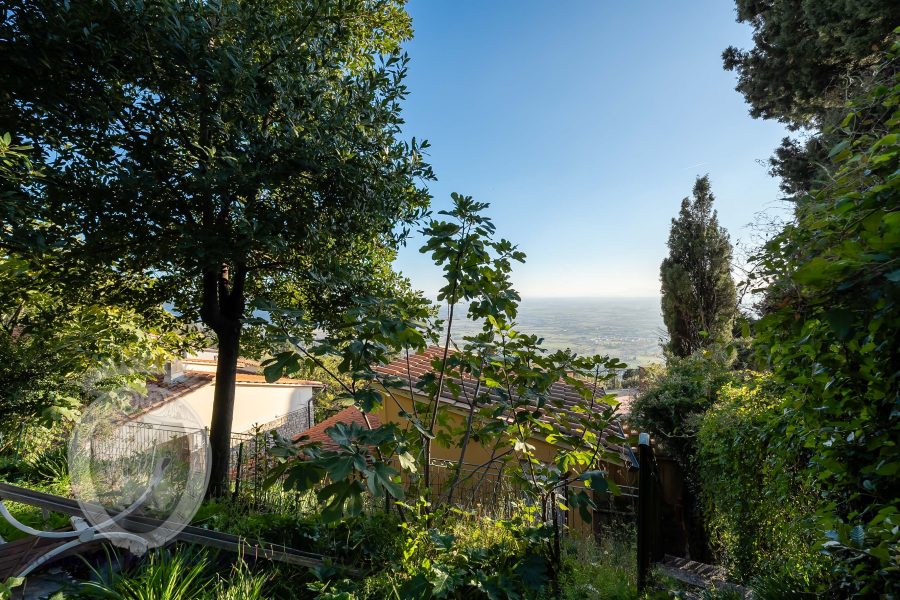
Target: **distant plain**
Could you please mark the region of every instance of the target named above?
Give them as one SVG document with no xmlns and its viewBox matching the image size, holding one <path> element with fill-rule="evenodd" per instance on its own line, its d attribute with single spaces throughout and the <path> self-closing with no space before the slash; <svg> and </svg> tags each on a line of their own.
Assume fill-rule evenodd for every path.
<svg viewBox="0 0 900 600">
<path fill-rule="evenodd" d="M 661 361 L 660 340 L 666 335 L 660 309 L 660 298 L 654 297 L 625 298 L 608 297 L 604 298 L 524 298 L 521 303 L 515 329 L 521 333 L 534 334 L 544 338 L 544 345 L 551 350 L 569 348 L 581 354 L 607 354 L 618 358 L 632 367 Z M 478 324 L 465 320 L 458 320 L 453 327 L 455 339 L 477 332 L 479 328 Z"/>
</svg>

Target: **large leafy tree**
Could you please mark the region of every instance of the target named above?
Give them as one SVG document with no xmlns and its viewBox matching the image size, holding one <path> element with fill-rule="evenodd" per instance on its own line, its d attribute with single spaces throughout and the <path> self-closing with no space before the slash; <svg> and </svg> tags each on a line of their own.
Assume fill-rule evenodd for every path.
<svg viewBox="0 0 900 600">
<path fill-rule="evenodd" d="M 236 365 L 249 304 L 261 300 L 326 314 L 338 313 L 359 290 L 386 284 L 378 278 L 397 240 L 398 224 L 414 220 L 429 198 L 417 179 L 431 176 L 417 145 L 400 139 L 400 103 L 407 92 L 403 82 L 406 64 L 399 45 L 411 35 L 410 20 L 399 0 L 122 1 L 96 0 L 74 3 L 34 0 L 7 9 L 1 30 L 0 130 L 11 131 L 17 142 L 33 146 L 32 160 L 45 174 L 40 184 L 15 188 L 24 218 L 4 223 L 3 244 L 16 251 L 35 253 L 35 248 L 62 248 L 58 260 L 113 267 L 116 272 L 149 273 L 160 282 L 153 289 L 157 301 L 171 301 L 186 320 L 201 319 L 218 338 L 219 358 L 211 432 L 213 454 L 212 493 L 221 493 L 226 478 Z"/>
<path fill-rule="evenodd" d="M 753 27 L 754 46 L 750 49 L 728 48 L 723 53 L 724 67 L 738 74 L 737 90 L 743 94 L 754 117 L 779 120 L 792 129 L 803 128 L 817 130 L 816 134 L 800 140 L 785 138 L 770 160 L 773 175 L 781 178 L 783 191 L 790 197 L 800 198 L 824 182 L 828 151 L 837 140 L 822 139 L 821 130 L 840 121 L 846 101 L 865 89 L 877 70 L 897 68 L 880 60 L 881 55 L 890 45 L 890 33 L 900 22 L 900 3 L 889 0 L 736 0 L 737 20 Z"/>
<path fill-rule="evenodd" d="M 726 341 L 730 338 L 736 310 L 736 290 L 731 274 L 732 248 L 726 231 L 718 224 L 717 215 L 713 207 L 714 197 L 711 191 L 708 176 L 697 178 L 693 191 L 693 198 L 684 198 L 678 218 L 673 219 L 668 244 L 670 255 L 662 262 L 660 271 L 663 317 L 670 336 L 669 348 L 676 356 L 685 357 L 713 341 Z"/>
</svg>

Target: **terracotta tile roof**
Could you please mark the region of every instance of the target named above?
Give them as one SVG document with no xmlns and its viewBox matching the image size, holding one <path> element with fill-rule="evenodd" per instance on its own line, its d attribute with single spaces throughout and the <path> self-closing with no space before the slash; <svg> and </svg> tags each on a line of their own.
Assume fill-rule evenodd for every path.
<svg viewBox="0 0 900 600">
<path fill-rule="evenodd" d="M 366 425 L 362 412 L 357 408 L 352 406 L 345 409 L 295 436 L 293 441 L 297 441 L 302 437 L 306 436 L 308 439 L 303 440 L 303 444 L 307 444 L 315 442 L 320 442 L 322 449 L 333 450 L 337 450 L 338 446 L 326 432 L 327 429 L 339 423 L 349 424 L 354 423 L 365 429 Z M 381 422 L 377 414 L 368 414 L 369 420 L 373 428 L 380 426 Z"/>
<path fill-rule="evenodd" d="M 404 355 L 389 364 L 376 367 L 376 372 L 383 376 L 398 377 L 406 382 L 411 378 L 415 387 L 422 377 L 433 370 L 431 360 L 443 357 L 443 347 L 431 346 L 425 350 L 408 358 Z M 577 414 L 572 410 L 577 407 L 588 408 L 586 402 L 574 387 L 564 382 L 558 382 L 551 385 L 549 396 L 550 403 L 558 402 L 562 405 L 559 409 L 549 403 L 546 410 L 562 410 L 574 418 Z M 457 376 L 451 379 L 463 390 L 455 397 L 445 385 L 441 399 L 444 402 L 465 407 L 474 395 L 476 381 L 472 378 L 464 377 L 461 382 Z M 601 432 L 601 438 L 606 444 L 607 437 L 620 438 L 622 430 L 617 419 Z M 610 451 L 620 454 L 627 462 L 631 461 L 627 446 L 616 443 L 607 443 L 607 447 Z M 602 397 L 606 391 L 600 387 L 597 391 L 597 397 Z"/>
<path fill-rule="evenodd" d="M 207 361 L 215 362 L 215 358 L 211 359 L 204 358 L 197 354 L 186 356 L 183 360 L 192 362 Z M 238 360 L 238 364 L 261 366 L 261 362 L 254 359 L 239 357 Z M 201 352 L 218 356 L 218 348 L 214 347 L 206 347 Z"/>
<path fill-rule="evenodd" d="M 292 385 L 303 386 L 324 387 L 323 383 L 318 381 L 301 379 L 286 378 L 282 378 L 271 383 L 267 382 L 265 376 L 257 374 L 241 373 L 236 373 L 236 381 L 239 383 L 268 383 L 271 385 Z"/>
<path fill-rule="evenodd" d="M 255 374 L 259 373 L 261 368 L 261 362 L 249 359 L 238 359 L 237 364 L 237 371 L 246 373 Z M 196 365 L 217 366 L 217 360 L 190 356 L 182 359 L 182 363 L 186 365 Z M 190 366 L 186 368 L 190 371 Z"/>
<path fill-rule="evenodd" d="M 411 376 L 414 388 L 425 374 L 432 372 L 432 360 L 443 358 L 443 349 L 436 346 L 430 346 L 426 350 L 415 355 L 410 355 L 408 362 L 405 355 L 386 365 L 375 367 L 380 375 L 398 377 L 406 382 Z M 564 382 L 558 382 L 551 385 L 549 396 L 549 400 L 561 402 L 564 408 L 570 409 L 579 406 L 584 406 L 584 400 L 574 387 Z M 474 379 L 465 376 L 461 383 L 458 377 L 453 377 L 452 381 L 463 388 L 457 397 L 445 386 L 442 395 L 442 400 L 449 403 L 459 403 L 468 404 L 468 400 L 473 397 L 476 384 Z M 605 392 L 603 388 L 597 388 L 597 396 L 601 397 Z"/>
<path fill-rule="evenodd" d="M 631 410 L 636 399 L 636 395 L 633 393 L 629 393 L 618 395 L 616 399 L 619 403 L 618 410 L 624 420 L 631 415 Z"/>
<path fill-rule="evenodd" d="M 163 375 L 158 375 L 147 381 L 146 386 L 147 391 L 145 395 L 136 394 L 132 395 L 132 406 L 138 410 L 129 418 L 134 419 L 177 399 L 213 383 L 215 379 L 215 374 L 209 372 L 185 370 L 184 375 L 172 381 L 166 381 Z M 273 384 L 323 387 L 322 383 L 317 381 L 282 378 Z M 264 376 L 237 372 L 236 381 L 240 383 L 266 383 Z"/>
</svg>

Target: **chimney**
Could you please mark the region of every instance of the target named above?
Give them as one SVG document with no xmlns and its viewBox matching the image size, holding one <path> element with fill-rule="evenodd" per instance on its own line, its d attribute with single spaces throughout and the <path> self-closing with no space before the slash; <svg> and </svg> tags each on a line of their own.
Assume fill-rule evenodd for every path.
<svg viewBox="0 0 900 600">
<path fill-rule="evenodd" d="M 170 383 L 174 382 L 184 377 L 185 374 L 182 361 L 179 359 L 173 359 L 173 360 L 166 362 L 164 366 L 164 383 Z"/>
</svg>

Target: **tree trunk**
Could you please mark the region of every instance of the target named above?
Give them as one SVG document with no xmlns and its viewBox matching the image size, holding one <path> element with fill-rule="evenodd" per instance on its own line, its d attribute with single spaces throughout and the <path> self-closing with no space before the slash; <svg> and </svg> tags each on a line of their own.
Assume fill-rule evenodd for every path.
<svg viewBox="0 0 900 600">
<path fill-rule="evenodd" d="M 210 434 L 210 442 L 212 458 L 208 497 L 223 497 L 229 492 L 229 466 L 232 426 L 235 396 L 236 369 L 240 346 L 240 321 L 234 324 L 233 331 L 218 333 L 218 356 Z"/>
<path fill-rule="evenodd" d="M 243 264 L 238 264 L 232 273 L 227 265 L 222 265 L 218 271 L 206 270 L 203 275 L 203 301 L 200 318 L 217 334 L 218 346 L 218 355 L 212 416 L 210 431 L 211 469 L 207 497 L 212 498 L 225 496 L 228 492 L 228 484 L 231 432 L 234 408 L 236 371 L 240 348 L 241 327 L 244 308 L 244 288 L 247 272 Z"/>
</svg>

